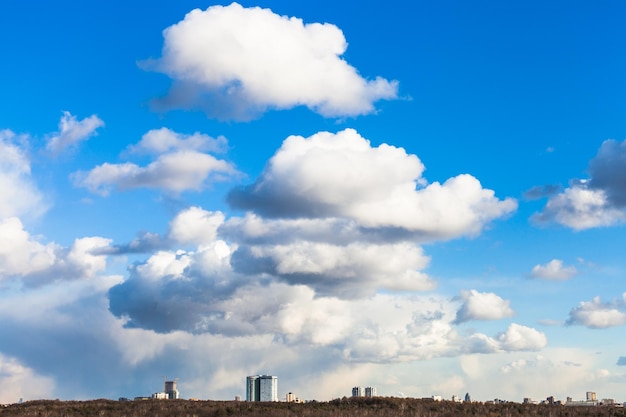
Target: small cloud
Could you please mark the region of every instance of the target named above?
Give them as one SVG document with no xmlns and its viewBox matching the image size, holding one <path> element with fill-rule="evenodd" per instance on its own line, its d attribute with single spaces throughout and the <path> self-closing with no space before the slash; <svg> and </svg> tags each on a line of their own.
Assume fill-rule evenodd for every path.
<svg viewBox="0 0 626 417">
<path fill-rule="evenodd" d="M 513 316 L 515 312 L 509 307 L 510 301 L 504 299 L 493 293 L 481 293 L 475 290 L 463 291 L 460 297 L 463 302 L 462 306 L 457 312 L 455 323 L 460 323 L 473 320 L 496 320 Z"/>
<path fill-rule="evenodd" d="M 79 143 L 87 139 L 96 134 L 96 130 L 104 125 L 103 121 L 95 115 L 90 116 L 81 120 L 77 120 L 76 116 L 65 110 L 59 122 L 59 131 L 51 136 L 48 141 L 46 148 L 55 155 L 57 155 L 69 148 L 75 147 Z"/>
<path fill-rule="evenodd" d="M 569 279 L 576 275 L 578 272 L 576 268 L 572 266 L 564 266 L 562 260 L 554 259 L 544 265 L 535 265 L 531 272 L 531 277 L 536 278 L 550 280 L 564 280 Z"/>
<path fill-rule="evenodd" d="M 547 338 L 545 334 L 533 328 L 528 327 L 512 323 L 507 330 L 499 335 L 497 339 L 499 342 L 502 350 L 507 351 L 535 351 L 547 346 Z"/>
<path fill-rule="evenodd" d="M 473 334 L 465 340 L 462 350 L 466 353 L 480 353 L 487 354 L 492 353 L 522 351 L 536 351 L 541 349 L 547 345 L 547 338 L 545 334 L 532 328 L 514 323 L 509 325 L 506 331 L 500 333 L 494 338 L 478 333 Z"/>
<path fill-rule="evenodd" d="M 200 190 L 210 181 L 218 182 L 239 175 L 233 164 L 200 151 L 206 149 L 221 151 L 227 147 L 225 138 L 215 139 L 197 133 L 193 135 L 181 135 L 166 128 L 148 132 L 139 144 L 130 148 L 132 152 L 144 152 L 155 153 L 159 156 L 145 167 L 129 162 L 117 164 L 107 163 L 99 165 L 87 172 L 79 171 L 72 174 L 71 178 L 75 186 L 86 188 L 93 193 L 105 196 L 114 190 L 126 190 L 140 188 L 160 189 L 172 193 L 180 193 L 187 190 Z"/>
<path fill-rule="evenodd" d="M 222 153 L 228 150 L 228 141 L 223 135 L 216 138 L 197 132 L 191 135 L 179 133 L 164 127 L 163 128 L 151 130 L 144 134 L 141 140 L 138 144 L 130 146 L 129 151 L 133 153 L 161 154 L 178 150 L 188 150 L 217 153 Z"/>
<path fill-rule="evenodd" d="M 619 326 L 626 324 L 626 314 L 621 310 L 624 304 L 622 300 L 611 303 L 602 302 L 599 297 L 595 297 L 592 301 L 580 302 L 579 305 L 571 310 L 566 325 L 582 325 L 589 328 L 596 329 L 601 329 Z"/>
<path fill-rule="evenodd" d="M 523 198 L 526 200 L 535 200 L 543 198 L 552 196 L 560 192 L 563 188 L 559 185 L 545 185 L 541 186 L 535 186 L 528 190 L 523 193 Z"/>
<path fill-rule="evenodd" d="M 556 223 L 577 230 L 583 230 L 593 228 L 614 226 L 626 222 L 626 182 L 622 179 L 626 178 L 626 141 L 620 142 L 613 140 L 606 140 L 602 145 L 596 156 L 590 161 L 588 169 L 589 179 L 575 179 L 570 182 L 570 186 L 560 193 L 550 197 L 542 212 L 534 214 L 530 219 L 537 224 Z"/>
</svg>

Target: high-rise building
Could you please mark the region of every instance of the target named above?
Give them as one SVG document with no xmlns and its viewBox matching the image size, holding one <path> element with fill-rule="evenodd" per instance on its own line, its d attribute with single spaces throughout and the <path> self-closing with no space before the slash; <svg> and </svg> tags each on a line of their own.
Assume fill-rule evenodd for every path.
<svg viewBox="0 0 626 417">
<path fill-rule="evenodd" d="M 250 402 L 253 401 L 260 401 L 257 379 L 258 381 L 258 376 L 248 376 L 246 379 L 246 401 Z"/>
<path fill-rule="evenodd" d="M 277 384 L 277 377 L 269 375 L 258 375 L 254 376 L 248 376 L 246 379 L 246 401 L 278 401 Z"/>
<path fill-rule="evenodd" d="M 366 387 L 365 390 L 365 397 L 369 397 L 370 398 L 375 397 L 377 396 L 376 387 Z"/>
<path fill-rule="evenodd" d="M 597 401 L 597 397 L 596 392 L 586 392 L 586 400 L 589 401 Z"/>
<path fill-rule="evenodd" d="M 178 399 L 179 397 L 179 392 L 177 389 L 177 384 L 176 380 L 172 380 L 174 381 L 165 381 L 164 384 L 164 392 L 166 395 L 167 399 Z"/>
<path fill-rule="evenodd" d="M 363 390 L 364 389 L 360 386 L 357 386 L 352 388 L 352 397 L 361 397 L 364 395 Z"/>
<path fill-rule="evenodd" d="M 466 393 L 465 395 L 464 402 L 469 403 L 471 402 L 471 397 L 469 393 Z"/>
</svg>

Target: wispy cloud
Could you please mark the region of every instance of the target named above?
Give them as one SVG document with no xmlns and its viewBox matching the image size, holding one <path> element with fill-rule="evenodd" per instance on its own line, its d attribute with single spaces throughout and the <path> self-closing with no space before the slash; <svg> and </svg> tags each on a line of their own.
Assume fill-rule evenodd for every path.
<svg viewBox="0 0 626 417">
<path fill-rule="evenodd" d="M 77 146 L 81 142 L 95 135 L 97 129 L 104 126 L 104 122 L 96 115 L 92 115 L 86 118 L 79 120 L 68 111 L 64 111 L 59 123 L 59 130 L 50 136 L 47 142 L 47 149 L 55 155 Z"/>
</svg>

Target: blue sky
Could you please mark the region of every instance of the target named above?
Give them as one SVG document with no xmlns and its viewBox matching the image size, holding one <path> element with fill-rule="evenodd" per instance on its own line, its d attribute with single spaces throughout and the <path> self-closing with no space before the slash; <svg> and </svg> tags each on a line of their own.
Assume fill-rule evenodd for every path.
<svg viewBox="0 0 626 417">
<path fill-rule="evenodd" d="M 246 374 L 278 374 L 280 397 L 290 391 L 303 398 L 324 400 L 349 395 L 352 385 L 377 386 L 379 395 L 444 396 L 471 394 L 475 399 L 582 398 L 587 390 L 621 401 L 626 380 L 624 224 L 626 220 L 626 166 L 624 6 L 617 2 L 526 2 L 522 3 L 441 1 L 431 4 L 308 1 L 212 2 L 10 2 L 0 8 L 0 92 L 0 383 L 11 388 L 0 393 L 0 403 L 39 398 L 76 399 L 147 395 L 160 389 L 163 376 L 178 377 L 182 396 L 226 400 L 243 393 Z"/>
</svg>

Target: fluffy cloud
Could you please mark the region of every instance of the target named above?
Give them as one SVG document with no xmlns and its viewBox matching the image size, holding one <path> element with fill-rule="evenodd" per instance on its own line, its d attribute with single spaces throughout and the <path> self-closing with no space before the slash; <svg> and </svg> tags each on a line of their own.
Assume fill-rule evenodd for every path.
<svg viewBox="0 0 626 417">
<path fill-rule="evenodd" d="M 464 302 L 457 312 L 455 322 L 460 323 L 473 320 L 496 320 L 514 315 L 513 310 L 509 307 L 510 301 L 504 299 L 493 293 L 481 293 L 475 290 L 462 291 L 460 299 Z"/>
<path fill-rule="evenodd" d="M 566 324 L 573 325 L 582 325 L 589 328 L 598 329 L 620 326 L 626 324 L 626 313 L 622 312 L 624 305 L 623 301 L 618 301 L 611 303 L 602 302 L 599 297 L 594 297 L 592 301 L 586 301 L 580 302 L 578 306 L 572 309 L 569 314 L 569 318 Z"/>
<path fill-rule="evenodd" d="M 346 217 L 355 220 L 361 227 L 408 231 L 425 238 L 448 238 L 478 234 L 488 222 L 508 214 L 516 209 L 516 202 L 510 199 L 498 200 L 493 191 L 482 188 L 478 180 L 467 174 L 452 178 L 441 184 L 437 182 L 427 185 L 421 175 L 425 167 L 416 156 L 407 154 L 403 149 L 384 144 L 374 148 L 354 130 L 347 129 L 336 134 L 321 132 L 307 138 L 292 136 L 286 139 L 281 147 L 271 159 L 263 173 L 253 185 L 232 191 L 228 200 L 235 208 L 248 209 L 269 217 Z"/>
<path fill-rule="evenodd" d="M 466 353 L 479 353 L 483 354 L 524 351 L 535 351 L 540 350 L 547 345 L 547 338 L 545 334 L 535 329 L 514 323 L 511 323 L 505 332 L 498 334 L 494 339 L 488 336 L 480 333 L 475 333 L 471 335 L 464 341 L 463 350 Z"/>
<path fill-rule="evenodd" d="M 46 148 L 54 154 L 58 154 L 63 151 L 74 146 L 83 141 L 96 134 L 96 130 L 100 127 L 104 126 L 104 122 L 95 115 L 93 115 L 79 121 L 76 117 L 69 112 L 65 111 L 59 122 L 59 131 L 51 136 L 48 140 Z"/>
<path fill-rule="evenodd" d="M 41 193 L 33 182 L 31 176 L 30 160 L 25 150 L 28 145 L 26 136 L 16 134 L 9 130 L 0 130 L 0 191 L 0 218 L 27 215 L 41 215 L 46 208 Z"/>
<path fill-rule="evenodd" d="M 589 188 L 588 182 L 580 182 L 575 185 L 564 190 L 564 192 L 549 199 L 543 211 L 533 216 L 533 220 L 541 223 L 545 223 L 553 221 L 557 223 L 571 228 L 575 230 L 582 230 L 597 227 L 609 226 L 626 221 L 626 213 L 622 210 L 611 206 L 604 190 Z"/>
<path fill-rule="evenodd" d="M 539 223 L 555 222 L 576 230 L 581 230 L 598 227 L 605 227 L 623 223 L 626 219 L 626 154 L 626 141 L 620 143 L 613 140 L 607 140 L 602 145 L 596 157 L 590 161 L 588 171 L 590 178 L 582 180 L 572 180 L 570 186 L 561 193 L 550 197 L 543 211 L 534 215 L 533 220 Z"/>
<path fill-rule="evenodd" d="M 360 297 L 373 294 L 377 289 L 384 289 L 406 291 L 422 291 L 434 288 L 434 284 L 428 276 L 420 271 L 428 264 L 428 258 L 423 255 L 421 248 L 409 243 L 378 245 L 362 243 L 353 243 L 343 246 L 326 243 L 296 242 L 285 245 L 264 245 L 240 247 L 234 254 L 232 263 L 236 271 L 250 274 L 269 273 L 293 284 L 304 284 L 314 288 L 319 294 L 330 294 L 341 297 Z"/>
<path fill-rule="evenodd" d="M 164 107 L 201 107 L 209 116 L 230 119 L 249 119 L 268 109 L 287 109 L 302 105 L 326 117 L 354 116 L 374 112 L 374 101 L 382 99 L 393 99 L 397 97 L 397 82 L 378 77 L 373 80 L 363 79 L 357 70 L 341 58 L 348 45 L 341 30 L 332 24 L 304 24 L 301 19 L 277 15 L 269 9 L 243 7 L 236 3 L 226 6 L 213 6 L 204 11 L 197 9 L 187 14 L 183 20 L 163 30 L 164 44 L 160 60 L 143 62 L 144 68 L 166 73 L 175 81 L 168 97 L 156 103 Z"/>
<path fill-rule="evenodd" d="M 182 135 L 167 129 L 149 131 L 137 146 L 131 147 L 131 151 L 155 153 L 159 156 L 148 165 L 143 167 L 129 162 L 118 164 L 105 163 L 94 168 L 88 172 L 78 171 L 71 176 L 76 186 L 87 188 L 91 192 L 106 196 L 113 190 L 127 190 L 137 188 L 156 188 L 170 192 L 179 193 L 188 190 L 200 190 L 211 179 L 217 181 L 239 174 L 232 164 L 226 161 L 218 159 L 211 155 L 198 151 L 202 149 L 222 151 L 226 145 L 225 138 L 215 140 L 207 136 L 196 133 L 190 136 Z"/>
<path fill-rule="evenodd" d="M 571 278 L 577 274 L 578 272 L 576 268 L 572 266 L 564 266 L 562 260 L 554 259 L 544 265 L 539 264 L 534 266 L 531 272 L 531 277 L 552 280 L 565 280 Z"/>
<path fill-rule="evenodd" d="M 223 224 L 225 217 L 221 212 L 209 212 L 198 207 L 191 207 L 180 212 L 170 223 L 170 227 L 169 238 L 177 243 L 184 244 L 192 244 L 199 245 L 212 242 L 216 240 L 218 227 Z"/>
<path fill-rule="evenodd" d="M 497 338 L 502 349 L 506 351 L 532 351 L 539 350 L 546 346 L 547 342 L 547 339 L 545 334 L 532 328 L 512 323 L 505 332 L 501 333 Z"/>
<path fill-rule="evenodd" d="M 46 270 L 56 263 L 56 252 L 59 248 L 53 244 L 43 244 L 32 238 L 26 230 L 24 230 L 23 225 L 19 218 L 13 217 L 0 220 L 0 280 L 15 276 L 23 276 Z"/>
<path fill-rule="evenodd" d="M 33 237 L 26 231 L 18 218 L 12 217 L 0 221 L 0 279 L 19 278 L 27 285 L 43 285 L 52 281 L 78 279 L 86 279 L 95 277 L 97 273 L 104 271 L 106 267 L 106 256 L 101 253 L 107 253 L 111 240 L 99 237 L 89 237 L 76 239 L 70 248 L 64 248 L 54 243 L 43 244 Z"/>
</svg>

